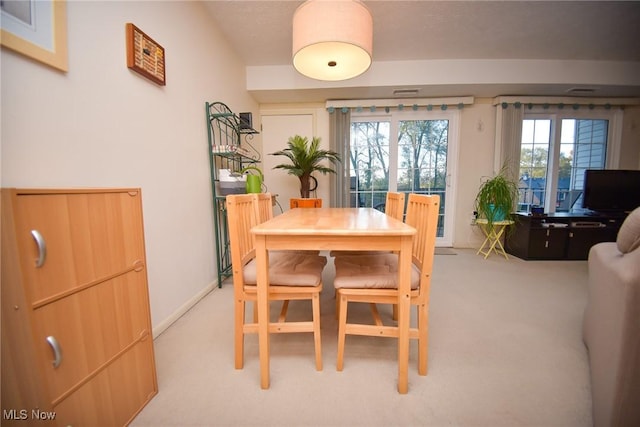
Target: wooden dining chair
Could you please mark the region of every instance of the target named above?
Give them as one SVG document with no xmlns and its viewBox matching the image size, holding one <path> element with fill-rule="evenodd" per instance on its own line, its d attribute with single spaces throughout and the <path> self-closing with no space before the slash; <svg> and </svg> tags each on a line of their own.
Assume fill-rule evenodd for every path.
<svg viewBox="0 0 640 427">
<path fill-rule="evenodd" d="M 385 213 L 390 216 L 401 221 L 404 221 L 405 201 L 406 196 L 405 193 L 387 192 L 385 204 Z M 393 304 L 393 319 L 397 321 L 397 304 Z M 375 305 L 373 305 L 371 309 L 375 309 Z"/>
<path fill-rule="evenodd" d="M 267 221 L 273 218 L 273 199 L 271 193 L 258 193 L 257 196 L 258 201 L 259 217 L 259 223 Z"/>
<path fill-rule="evenodd" d="M 226 201 L 231 252 L 234 292 L 234 329 L 235 365 L 236 369 L 242 369 L 244 360 L 244 335 L 258 332 L 258 326 L 254 315 L 253 322 L 246 322 L 246 303 L 250 301 L 255 303 L 257 299 L 257 272 L 255 256 L 255 239 L 249 230 L 259 223 L 260 213 L 257 194 L 239 194 L 226 196 Z M 269 255 L 269 301 L 310 300 L 312 307 L 312 321 L 287 322 L 285 306 L 276 321 L 269 324 L 269 333 L 293 333 L 312 332 L 314 337 L 316 370 L 322 370 L 320 323 L 320 293 L 322 289 L 322 272 L 327 261 L 324 256 L 295 253 L 280 254 L 274 253 Z"/>
<path fill-rule="evenodd" d="M 290 198 L 290 209 L 297 208 L 322 208 L 322 199 L 318 198 Z"/>
<path fill-rule="evenodd" d="M 375 304 L 396 304 L 398 297 L 397 285 L 398 255 L 389 253 L 373 255 L 343 256 L 336 258 L 335 263 L 336 272 L 334 284 L 339 302 L 339 320 L 337 366 L 338 372 L 343 369 L 346 334 L 389 337 L 398 337 L 398 326 L 385 326 L 375 307 Z M 427 375 L 429 297 L 439 210 L 439 196 L 410 194 L 407 206 L 406 223 L 417 229 L 417 234 L 413 237 L 412 255 L 411 292 L 410 297 L 411 305 L 417 307 L 417 326 L 410 327 L 410 339 L 418 339 L 419 354 L 418 369 L 420 375 Z M 375 325 L 347 323 L 347 310 L 349 302 L 360 302 L 372 305 Z"/>
<path fill-rule="evenodd" d="M 401 221 L 405 220 L 404 219 L 405 201 L 405 193 L 393 192 L 387 192 L 386 196 L 385 205 L 385 213 L 390 216 Z"/>
</svg>

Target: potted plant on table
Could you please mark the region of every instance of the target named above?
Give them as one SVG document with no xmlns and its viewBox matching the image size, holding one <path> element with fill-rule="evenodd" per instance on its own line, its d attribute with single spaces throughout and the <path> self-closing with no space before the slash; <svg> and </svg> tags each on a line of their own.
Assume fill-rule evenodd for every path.
<svg viewBox="0 0 640 427">
<path fill-rule="evenodd" d="M 518 186 L 517 182 L 511 179 L 506 167 L 503 167 L 498 174 L 482 183 L 477 194 L 475 201 L 475 209 L 479 219 L 486 219 L 488 228 L 492 228 L 494 222 L 504 221 L 512 211 L 518 196 Z"/>
<path fill-rule="evenodd" d="M 331 173 L 335 173 L 335 170 L 320 163 L 325 160 L 335 164 L 341 161 L 338 153 L 333 151 L 320 149 L 320 138 L 314 137 L 310 143 L 307 137 L 296 135 L 289 138 L 287 144 L 287 148 L 270 154 L 276 156 L 286 156 L 290 161 L 290 163 L 277 165 L 272 169 L 281 169 L 286 170 L 289 174 L 297 176 L 300 181 L 300 194 L 302 198 L 310 198 L 312 173 L 317 171 L 323 174 Z"/>
</svg>

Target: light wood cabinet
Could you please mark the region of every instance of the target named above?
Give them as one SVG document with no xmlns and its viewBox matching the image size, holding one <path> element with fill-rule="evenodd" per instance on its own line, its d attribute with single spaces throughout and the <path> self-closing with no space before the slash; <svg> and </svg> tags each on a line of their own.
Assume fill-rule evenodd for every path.
<svg viewBox="0 0 640 427">
<path fill-rule="evenodd" d="M 157 392 L 157 386 L 150 318 L 140 189 L 72 190 L 34 190 L 2 189 L 2 425 L 24 424 L 23 419 L 35 421 L 34 415 L 56 413 L 51 425 L 79 425 L 119 426 L 128 424 Z"/>
</svg>

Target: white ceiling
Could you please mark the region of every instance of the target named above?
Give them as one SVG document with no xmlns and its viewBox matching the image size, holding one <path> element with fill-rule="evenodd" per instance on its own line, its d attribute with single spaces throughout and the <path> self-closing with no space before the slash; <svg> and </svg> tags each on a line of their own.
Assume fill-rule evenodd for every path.
<svg viewBox="0 0 640 427">
<path fill-rule="evenodd" d="M 469 60 L 513 60 L 560 61 L 618 61 L 636 71 L 640 65 L 640 1 L 401 1 L 368 1 L 364 2 L 372 13 L 374 25 L 373 48 L 374 67 L 377 62 L 396 61 Z M 291 24 L 294 11 L 303 1 L 206 1 L 205 5 L 213 20 L 248 67 L 291 66 Z M 507 84 L 447 84 L 424 87 L 415 84 L 410 87 L 420 89 L 418 96 L 454 96 L 458 95 L 493 96 L 503 94 L 568 95 L 567 90 L 577 85 L 550 79 L 544 84 L 533 84 L 513 79 Z M 372 88 L 370 81 L 366 87 L 345 87 L 328 85 L 314 89 L 295 87 L 254 92 L 254 96 L 261 102 L 322 101 L 332 98 L 363 98 L 390 97 L 393 87 Z M 640 96 L 640 76 L 634 76 L 616 84 L 596 84 L 590 96 Z M 546 72 L 542 66 L 538 73 Z"/>
</svg>

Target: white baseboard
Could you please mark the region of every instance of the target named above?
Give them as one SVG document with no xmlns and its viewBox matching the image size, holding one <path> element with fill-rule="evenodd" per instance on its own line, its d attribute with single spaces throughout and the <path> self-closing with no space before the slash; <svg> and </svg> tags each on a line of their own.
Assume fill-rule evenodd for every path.
<svg viewBox="0 0 640 427">
<path fill-rule="evenodd" d="M 153 339 L 157 338 L 161 334 L 167 329 L 176 321 L 181 317 L 200 301 L 204 297 L 215 289 L 216 289 L 216 285 L 214 281 L 186 302 L 167 318 L 155 327 L 154 327 L 152 331 Z"/>
</svg>

